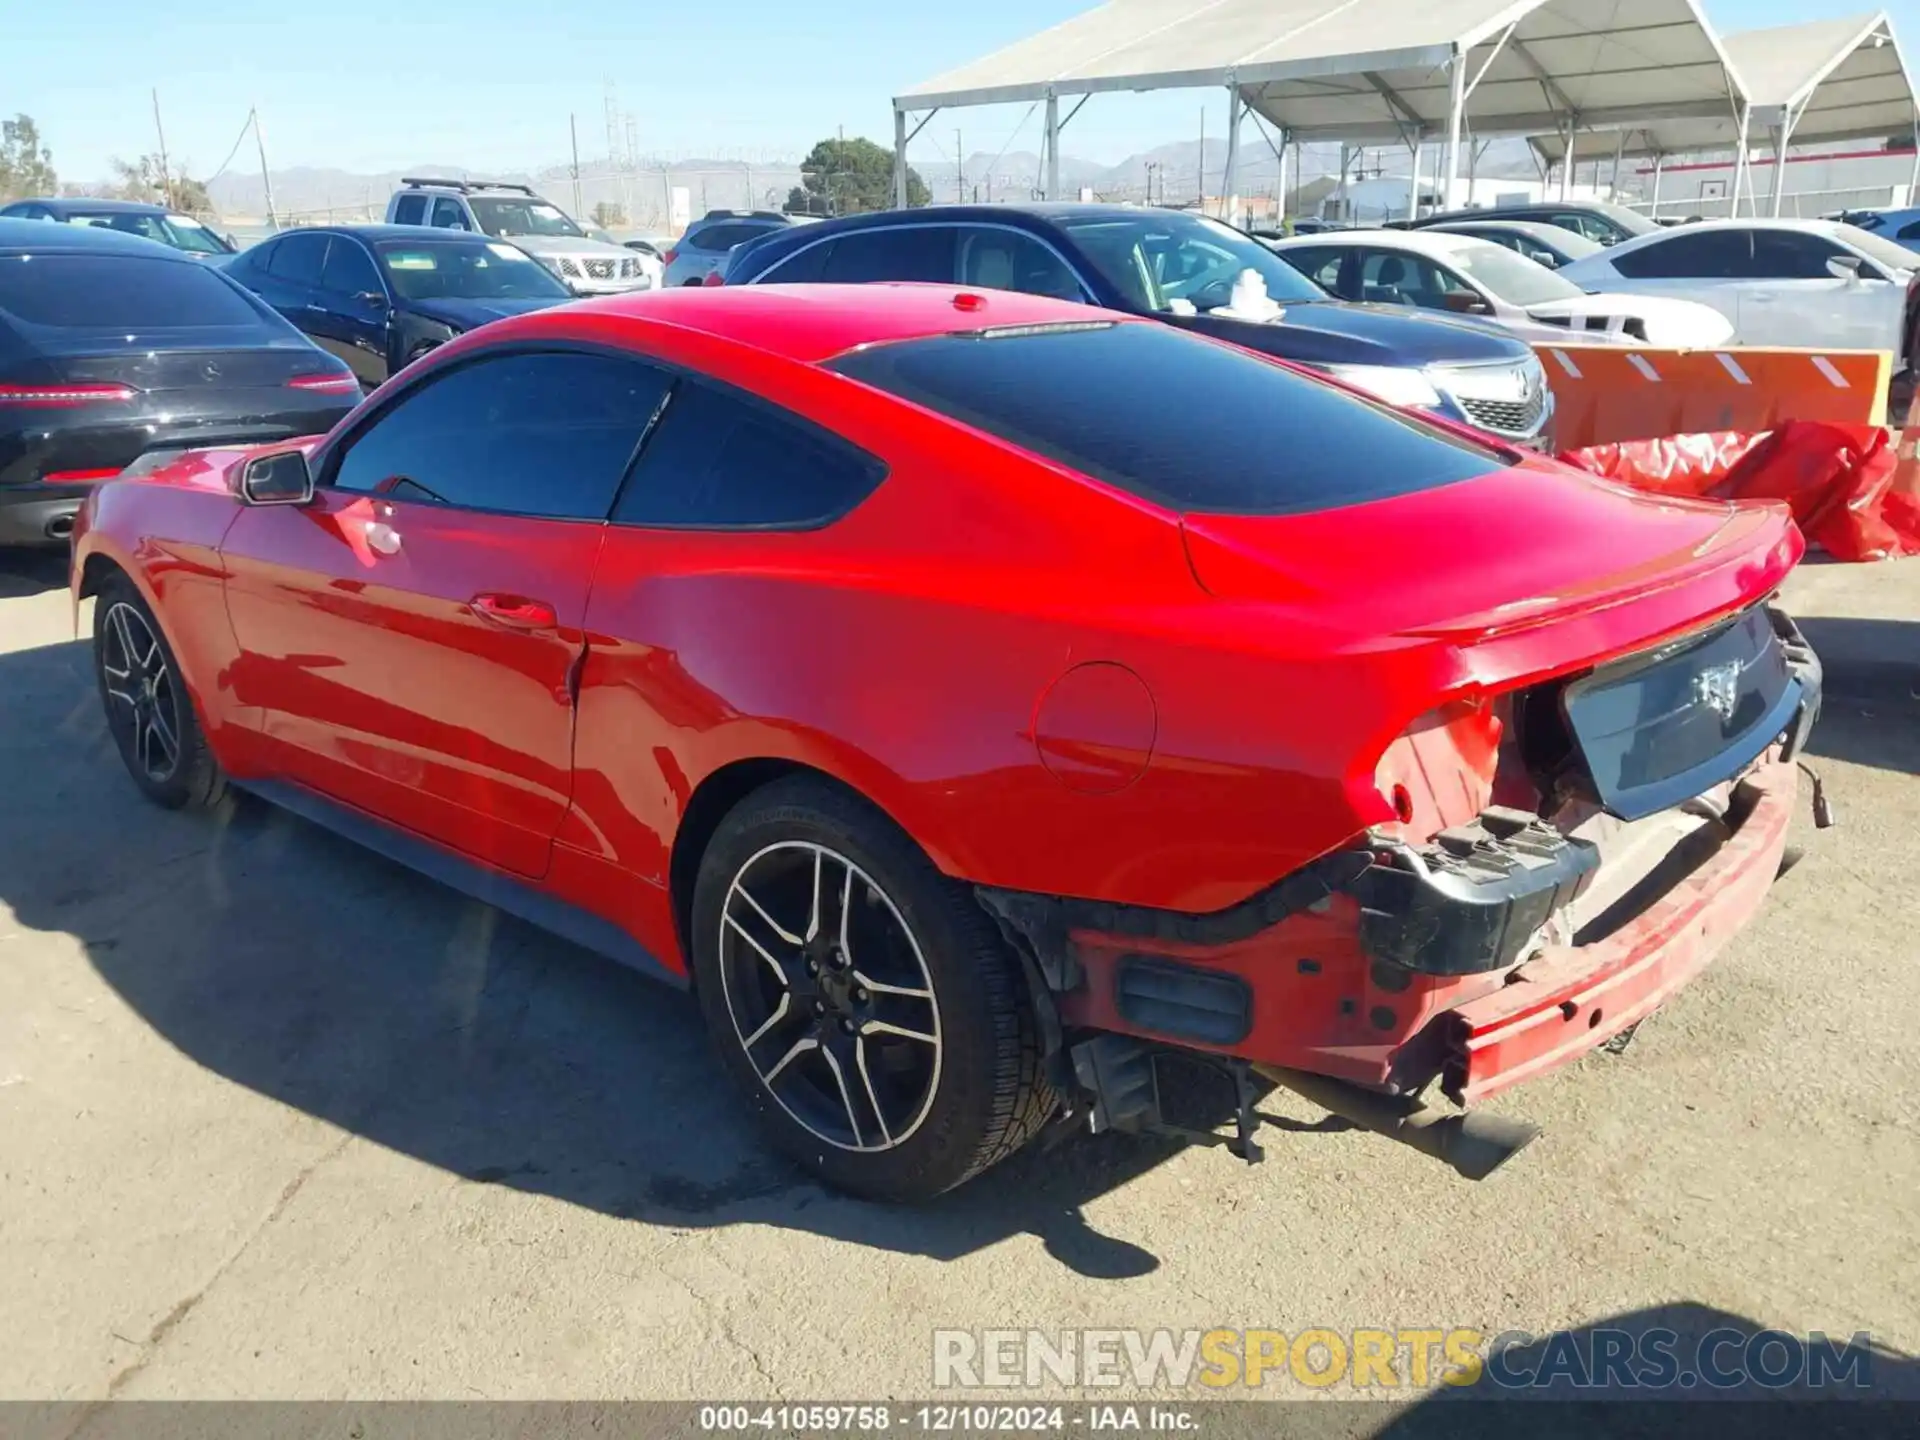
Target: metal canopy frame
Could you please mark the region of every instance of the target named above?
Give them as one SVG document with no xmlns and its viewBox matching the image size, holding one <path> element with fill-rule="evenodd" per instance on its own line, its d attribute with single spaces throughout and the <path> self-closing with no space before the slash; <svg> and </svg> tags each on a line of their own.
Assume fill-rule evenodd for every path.
<svg viewBox="0 0 1920 1440">
<path fill-rule="evenodd" d="M 1916 141 L 1912 188 L 1920 191 L 1920 99 L 1891 22 L 1884 11 L 1837 20 L 1746 31 L 1725 36 L 1725 48 L 1748 86 L 1744 111 L 1731 122 L 1677 117 L 1638 124 L 1621 135 L 1622 154 L 1654 160 L 1655 201 L 1665 160 L 1679 154 L 1734 151 L 1736 175 L 1730 204 L 1737 215 L 1743 191 L 1749 206 L 1758 214 L 1748 159 L 1753 129 L 1760 129 L 1770 143 L 1774 161 L 1768 199 L 1770 214 L 1779 215 L 1784 195 L 1784 167 L 1790 145 L 1881 138 L 1910 129 Z M 1564 136 L 1544 132 L 1529 138 L 1536 152 L 1550 164 L 1564 155 Z"/>
<path fill-rule="evenodd" d="M 1170 88 L 1225 87 L 1229 93 L 1228 157 L 1222 195 L 1235 198 L 1241 118 L 1250 111 L 1278 130 L 1281 142 L 1402 143 L 1415 153 L 1413 206 L 1417 206 L 1419 147 L 1436 138 L 1442 142 L 1441 179 L 1449 203 L 1458 184 L 1463 134 L 1479 139 L 1646 124 L 1649 120 L 1735 120 L 1747 98 L 1737 70 L 1694 0 L 1614 0 L 1601 20 L 1588 0 L 1110 0 L 1103 5 L 895 97 L 896 204 L 905 200 L 907 115 L 941 108 L 1025 101 L 1045 101 L 1046 196 L 1058 199 L 1058 101 L 1063 97 Z M 1392 48 L 1374 48 L 1380 36 L 1394 37 Z"/>
</svg>

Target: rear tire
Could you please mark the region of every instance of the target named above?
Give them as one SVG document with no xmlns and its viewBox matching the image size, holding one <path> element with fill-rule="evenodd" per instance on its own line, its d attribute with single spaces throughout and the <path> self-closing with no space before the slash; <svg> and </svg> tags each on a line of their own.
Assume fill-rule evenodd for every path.
<svg viewBox="0 0 1920 1440">
<path fill-rule="evenodd" d="M 143 597 L 125 575 L 115 575 L 100 586 L 95 599 L 93 652 L 97 682 L 109 729 L 132 779 L 149 799 L 166 808 L 212 809 L 224 800 L 228 784 L 208 745 L 176 659 Z"/>
<path fill-rule="evenodd" d="M 867 803 L 819 779 L 796 776 L 753 793 L 722 821 L 701 861 L 692 908 L 693 973 L 705 1021 L 730 1073 L 775 1144 L 828 1184 L 854 1194 L 889 1201 L 923 1201 L 956 1186 L 1021 1148 L 1054 1113 L 1057 1103 L 1044 1075 L 1037 1023 L 1021 966 L 966 888 L 940 873 L 912 841 Z"/>
</svg>

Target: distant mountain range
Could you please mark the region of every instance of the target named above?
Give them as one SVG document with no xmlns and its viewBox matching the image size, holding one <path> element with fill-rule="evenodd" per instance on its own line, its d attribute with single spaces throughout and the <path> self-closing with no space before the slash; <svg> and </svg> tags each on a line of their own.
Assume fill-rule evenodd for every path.
<svg viewBox="0 0 1920 1440">
<path fill-rule="evenodd" d="M 801 179 L 798 164 L 755 166 L 729 161 L 695 159 L 617 170 L 605 158 L 582 164 L 577 207 L 589 218 L 597 204 L 618 208 L 630 228 L 664 228 L 670 188 L 686 187 L 694 215 L 710 208 L 777 208 Z M 568 166 L 553 164 L 528 173 L 424 162 L 396 171 L 361 173 L 329 168 L 297 167 L 272 171 L 274 209 L 280 216 L 346 221 L 382 218 L 389 195 L 408 176 L 480 178 L 528 184 L 566 210 L 575 210 L 575 180 Z M 1108 166 L 1063 154 L 1060 167 L 1061 188 L 1070 195 L 1088 189 L 1098 198 L 1181 202 L 1206 193 L 1219 194 L 1228 149 L 1223 139 L 1209 138 L 1203 154 L 1198 139 L 1167 143 Z M 1042 185 L 1042 164 L 1037 152 L 970 152 L 958 170 L 951 160 L 914 154 L 913 165 L 938 202 L 1029 199 Z M 259 175 L 236 170 L 210 183 L 209 194 L 223 215 L 254 218 L 266 214 L 265 188 Z M 1271 193 L 1278 179 L 1278 160 L 1263 136 L 1250 126 L 1241 140 L 1237 189 L 1244 195 Z M 1535 175 L 1533 165 L 1520 142 L 1496 142 L 1481 160 L 1477 173 L 1490 178 Z M 1306 146 L 1299 174 L 1289 154 L 1289 188 L 1338 170 L 1338 147 Z M 1389 148 L 1366 151 L 1365 168 L 1404 174 L 1409 166 L 1405 150 Z"/>
</svg>

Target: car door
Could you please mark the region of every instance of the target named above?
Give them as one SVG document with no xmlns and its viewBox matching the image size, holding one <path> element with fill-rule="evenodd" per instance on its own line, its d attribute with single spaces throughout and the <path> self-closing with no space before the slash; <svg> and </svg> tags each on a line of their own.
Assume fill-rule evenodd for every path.
<svg viewBox="0 0 1920 1440">
<path fill-rule="evenodd" d="M 271 242 L 271 250 L 251 268 L 261 279 L 260 292 L 270 305 L 303 332 L 313 335 L 315 318 L 318 312 L 318 288 L 325 263 L 329 239 L 328 235 L 294 232 Z"/>
<path fill-rule="evenodd" d="M 337 234 L 331 239 L 311 305 L 309 332 L 321 346 L 345 361 L 366 386 L 376 386 L 388 378 L 389 335 L 391 304 L 386 285 L 372 254 L 360 240 Z"/>
<path fill-rule="evenodd" d="M 1747 274 L 1739 288 L 1740 332 L 1747 344 L 1832 346 L 1838 348 L 1873 348 L 1887 339 L 1871 323 L 1872 282 L 1836 277 L 1829 268 L 1829 260 L 1853 254 L 1826 237 L 1802 230 L 1755 229 Z M 1882 294 L 1889 293 L 1884 279 L 1878 283 Z"/>
<path fill-rule="evenodd" d="M 318 494 L 307 507 L 245 507 L 224 540 L 229 612 L 241 657 L 230 673 L 235 699 L 257 732 L 264 767 L 286 779 L 511 873 L 540 877 L 570 804 L 574 697 L 589 590 L 610 506 L 630 457 L 668 390 L 665 373 L 632 358 L 562 349 L 493 351 L 426 371 L 317 457 Z"/>
<path fill-rule="evenodd" d="M 1742 314 L 1741 299 L 1744 287 L 1750 282 L 1752 232 L 1742 227 L 1684 228 L 1627 249 L 1610 251 L 1568 267 L 1570 277 L 1592 292 L 1619 290 L 1694 300 L 1718 310 L 1734 325 L 1737 342 L 1762 344 L 1748 333 Z M 1619 278 L 1618 282 L 1601 272 L 1601 262 Z"/>
</svg>

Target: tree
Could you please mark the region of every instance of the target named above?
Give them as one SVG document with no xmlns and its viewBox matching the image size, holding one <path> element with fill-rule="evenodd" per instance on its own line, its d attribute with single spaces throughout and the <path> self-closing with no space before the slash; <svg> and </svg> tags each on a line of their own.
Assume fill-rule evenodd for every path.
<svg viewBox="0 0 1920 1440">
<path fill-rule="evenodd" d="M 50 150 L 42 144 L 35 121 L 24 113 L 17 113 L 13 119 L 0 122 L 0 199 L 53 194 L 57 189 L 57 178 L 51 163 Z"/>
<path fill-rule="evenodd" d="M 612 229 L 625 226 L 627 222 L 625 213 L 621 205 L 613 202 L 601 201 L 593 206 L 590 216 L 592 223 L 602 229 Z"/>
<path fill-rule="evenodd" d="M 212 213 L 214 208 L 205 183 L 189 178 L 183 171 L 165 171 L 166 184 L 162 184 L 163 171 L 157 154 L 140 155 L 133 163 L 114 156 L 110 161 L 115 177 L 113 192 L 118 198 L 164 204 L 175 210 L 187 213 Z"/>
<path fill-rule="evenodd" d="M 891 208 L 894 200 L 894 152 L 862 137 L 848 140 L 826 139 L 815 145 L 801 166 L 802 186 L 793 188 L 788 197 L 788 210 L 811 214 L 843 214 Z M 922 206 L 931 203 L 931 193 L 921 177 L 909 167 L 907 175 L 907 205 Z"/>
</svg>

